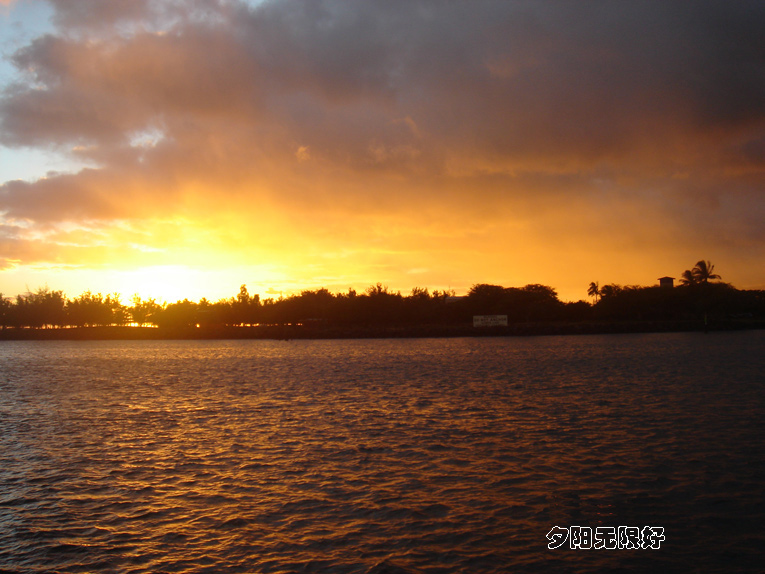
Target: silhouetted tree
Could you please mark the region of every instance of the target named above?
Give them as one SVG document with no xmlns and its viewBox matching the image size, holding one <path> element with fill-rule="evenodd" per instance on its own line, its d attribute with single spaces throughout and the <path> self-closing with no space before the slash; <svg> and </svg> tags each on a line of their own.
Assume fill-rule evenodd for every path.
<svg viewBox="0 0 765 574">
<path fill-rule="evenodd" d="M 366 295 L 370 297 L 385 296 L 389 294 L 388 287 L 378 282 L 377 284 L 369 286 L 366 290 Z"/>
<path fill-rule="evenodd" d="M 558 301 L 556 289 L 549 286 L 538 284 L 529 284 L 521 288 L 523 292 L 531 294 L 538 300 L 553 301 Z"/>
<path fill-rule="evenodd" d="M 277 303 L 279 310 L 280 323 L 288 323 L 325 322 L 332 318 L 335 308 L 336 299 L 325 287 L 317 290 L 304 290 L 299 295 L 289 297 Z"/>
<path fill-rule="evenodd" d="M 390 292 L 387 286 L 378 283 L 367 288 L 364 296 L 357 296 L 354 307 L 355 307 L 356 317 L 357 322 L 368 324 L 390 324 L 400 322 L 403 311 L 403 298 L 399 292 L 394 293 Z"/>
<path fill-rule="evenodd" d="M 551 287 L 539 284 L 529 284 L 521 288 L 512 287 L 508 288 L 483 283 L 472 286 L 468 294 L 466 308 L 472 315 L 493 314 L 507 315 L 509 322 L 553 320 L 559 317 L 561 310 L 562 303 L 558 300 L 556 291 Z"/>
<path fill-rule="evenodd" d="M 698 284 L 708 284 L 710 280 L 716 280 L 721 278 L 720 275 L 714 273 L 714 265 L 710 261 L 700 260 L 692 270 L 692 273 Z"/>
<path fill-rule="evenodd" d="M 347 293 L 340 293 L 335 296 L 335 310 L 333 316 L 335 323 L 347 325 L 361 322 L 361 316 L 363 304 L 363 296 L 359 296 L 356 290 L 350 287 Z"/>
<path fill-rule="evenodd" d="M 585 321 L 591 319 L 614 321 L 699 321 L 702 317 L 711 324 L 717 321 L 758 319 L 765 316 L 765 291 L 740 291 L 722 282 L 709 261 L 701 261 L 684 275 L 688 281 L 676 289 L 652 287 L 590 284 L 587 294 L 597 298 L 593 306 L 585 302 L 561 303 L 554 288 L 539 284 L 529 284 L 519 288 L 487 284 L 474 284 L 466 297 L 454 298 L 454 291 L 430 291 L 423 287 L 414 287 L 406 298 L 381 283 L 370 286 L 362 295 L 352 289 L 335 295 L 325 288 L 303 291 L 298 295 L 261 301 L 259 295 L 250 295 L 244 284 L 237 295 L 211 304 L 206 298 L 197 303 L 187 300 L 161 306 L 152 299 L 143 300 L 136 294 L 132 299 L 130 308 L 122 305 L 118 294 L 104 296 L 87 291 L 75 299 L 67 300 L 60 291 L 52 291 L 46 287 L 11 299 L 0 295 L 0 326 L 41 328 L 59 326 L 119 325 L 131 320 L 140 325 L 151 323 L 159 326 L 183 328 L 262 324 L 307 324 L 384 326 L 399 325 L 469 325 L 473 314 L 505 314 L 511 323 L 546 321 Z"/>
<path fill-rule="evenodd" d="M 456 291 L 452 289 L 445 289 L 440 291 L 438 290 L 433 290 L 432 297 L 435 299 L 442 299 L 444 300 L 456 296 Z"/>
<path fill-rule="evenodd" d="M 600 301 L 617 296 L 622 290 L 623 292 L 623 287 L 617 284 L 609 284 L 600 288 L 599 294 L 600 296 Z"/>
<path fill-rule="evenodd" d="M 156 313 L 152 321 L 160 327 L 167 328 L 176 328 L 195 327 L 198 323 L 198 319 L 197 315 L 198 307 L 197 303 L 185 299 L 175 303 L 166 305 L 160 312 Z"/>
<path fill-rule="evenodd" d="M 598 282 L 591 282 L 588 288 L 587 293 L 588 296 L 593 297 L 595 303 L 597 303 L 600 297 L 600 290 Z"/>
<path fill-rule="evenodd" d="M 259 317 L 260 299 L 258 294 L 250 295 L 245 284 L 240 286 L 240 290 L 235 300 L 232 300 L 233 324 L 248 325 L 259 323 Z"/>
<path fill-rule="evenodd" d="M 589 303 L 583 300 L 575 302 L 567 302 L 562 304 L 560 318 L 565 321 L 572 322 L 579 322 L 591 319 L 593 314 L 593 308 Z"/>
<path fill-rule="evenodd" d="M 157 314 L 162 311 L 162 306 L 157 303 L 153 298 L 144 301 L 136 293 L 131 300 L 132 306 L 127 309 L 127 312 L 134 322 L 141 326 L 151 323 Z"/>
<path fill-rule="evenodd" d="M 4 329 L 11 324 L 11 314 L 13 310 L 13 305 L 11 300 L 5 297 L 0 292 L 0 327 Z"/>
<path fill-rule="evenodd" d="M 525 321 L 544 321 L 553 320 L 557 318 L 562 305 L 558 298 L 557 293 L 554 288 L 545 285 L 537 284 L 529 284 L 521 288 L 521 292 L 523 293 L 522 306 L 524 310 L 523 314 Z"/>
<path fill-rule="evenodd" d="M 467 296 L 467 300 L 472 314 L 478 315 L 485 314 L 503 314 L 506 310 L 507 290 L 502 286 L 490 284 L 475 284 L 470 289 Z"/>
<path fill-rule="evenodd" d="M 408 323 L 423 324 L 445 323 L 448 318 L 446 311 L 446 299 L 448 295 L 443 292 L 436 290 L 431 294 L 427 288 L 416 287 L 411 290 L 410 295 L 404 298 L 403 307 L 403 313 L 404 321 Z"/>
<path fill-rule="evenodd" d="M 96 294 L 87 291 L 78 297 L 67 302 L 66 308 L 69 325 L 78 326 L 106 326 L 116 324 L 124 324 L 127 320 L 127 312 L 121 304 L 117 294 L 104 296 L 100 293 Z"/>
<path fill-rule="evenodd" d="M 430 300 L 430 294 L 428 288 L 417 287 L 413 287 L 410 293 L 409 298 L 415 300 L 415 299 L 420 300 Z"/>
<path fill-rule="evenodd" d="M 65 307 L 65 299 L 61 291 L 51 291 L 47 286 L 39 288 L 36 292 L 17 296 L 15 307 L 11 310 L 12 323 L 18 326 L 25 326 L 34 328 L 59 326 L 66 324 Z"/>
<path fill-rule="evenodd" d="M 116 293 L 106 297 L 106 302 L 110 305 L 112 313 L 112 324 L 119 325 L 124 325 L 130 321 L 130 315 L 127 308 L 121 302 L 121 298 L 120 294 Z"/>
<path fill-rule="evenodd" d="M 710 261 L 704 260 L 699 260 L 691 270 L 685 270 L 681 276 L 680 282 L 684 285 L 707 285 L 710 280 L 716 280 L 721 279 L 720 275 L 714 273 L 714 266 Z"/>
</svg>

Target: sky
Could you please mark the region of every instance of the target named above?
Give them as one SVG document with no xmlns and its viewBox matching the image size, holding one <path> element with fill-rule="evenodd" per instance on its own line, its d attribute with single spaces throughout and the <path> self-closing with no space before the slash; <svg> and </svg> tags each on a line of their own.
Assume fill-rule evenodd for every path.
<svg viewBox="0 0 765 574">
<path fill-rule="evenodd" d="M 324 287 L 336 293 L 380 283 L 406 295 L 413 287 L 454 290 L 459 296 L 479 282 L 517 287 L 536 282 L 554 287 L 563 301 L 585 299 L 589 282 L 652 285 L 662 276 L 679 276 L 701 259 L 711 260 L 722 279 L 741 289 L 765 288 L 765 2 L 725 1 L 410 0 L 0 0 L 0 293 L 13 295 L 46 286 L 74 297 L 87 290 L 172 300 L 231 297 L 246 283 L 250 292 L 276 297 Z"/>
</svg>

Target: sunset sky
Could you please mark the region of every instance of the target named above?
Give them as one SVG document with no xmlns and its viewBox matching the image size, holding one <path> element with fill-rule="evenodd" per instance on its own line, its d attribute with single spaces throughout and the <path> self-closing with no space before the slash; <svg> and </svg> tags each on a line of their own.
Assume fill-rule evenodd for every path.
<svg viewBox="0 0 765 574">
<path fill-rule="evenodd" d="M 662 275 L 678 276 L 701 259 L 711 260 L 722 279 L 740 288 L 765 288 L 765 1 L 614 1 L 272 0 L 0 0 L 0 292 L 10 296 L 46 285 L 74 297 L 86 290 L 157 297 L 166 300 L 233 297 L 241 284 L 264 297 L 324 287 L 336 292 L 380 282 L 406 294 L 415 286 L 466 292 L 475 282 L 517 286 L 538 282 L 555 287 L 563 300 L 585 299 L 588 282 L 651 285 Z"/>
</svg>

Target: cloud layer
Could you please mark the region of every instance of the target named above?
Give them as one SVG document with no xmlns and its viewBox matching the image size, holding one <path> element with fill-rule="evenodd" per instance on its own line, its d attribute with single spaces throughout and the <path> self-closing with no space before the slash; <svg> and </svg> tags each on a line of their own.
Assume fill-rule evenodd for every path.
<svg viewBox="0 0 765 574">
<path fill-rule="evenodd" d="M 236 1 L 138 1 L 54 0 L 56 33 L 35 39 L 11 56 L 26 82 L 6 87 L 0 100 L 0 144 L 54 149 L 91 168 L 29 182 L 8 181 L 0 189 L 4 225 L 0 233 L 0 258 L 22 265 L 56 262 L 108 265 L 110 249 L 129 265 L 154 264 L 161 253 L 177 258 L 181 252 L 215 259 L 213 252 L 226 252 L 242 264 L 271 262 L 307 285 L 379 281 L 440 286 L 482 281 L 523 282 L 653 281 L 654 275 L 677 274 L 701 257 L 714 259 L 725 278 L 748 286 L 765 285 L 765 276 L 750 269 L 765 247 L 763 172 L 765 153 L 765 56 L 761 36 L 765 7 L 761 2 L 675 2 L 588 2 L 486 1 L 466 3 L 427 1 L 276 0 L 255 5 Z M 75 227 L 81 230 L 78 257 L 60 234 Z M 196 233 L 164 233 L 169 222 L 182 222 Z M 628 269 L 638 263 L 648 279 Z"/>
</svg>

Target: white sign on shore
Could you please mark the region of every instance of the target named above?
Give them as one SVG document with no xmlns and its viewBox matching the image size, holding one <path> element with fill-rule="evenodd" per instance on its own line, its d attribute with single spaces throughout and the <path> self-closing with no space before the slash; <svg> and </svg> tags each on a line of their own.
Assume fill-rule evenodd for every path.
<svg viewBox="0 0 765 574">
<path fill-rule="evenodd" d="M 473 327 L 487 327 L 508 326 L 508 322 L 507 315 L 478 315 L 473 317 Z"/>
</svg>

